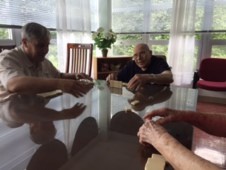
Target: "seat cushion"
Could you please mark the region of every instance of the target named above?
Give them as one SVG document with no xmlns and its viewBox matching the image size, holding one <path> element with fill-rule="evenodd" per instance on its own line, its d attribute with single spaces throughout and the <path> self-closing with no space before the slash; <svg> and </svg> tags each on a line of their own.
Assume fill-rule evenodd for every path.
<svg viewBox="0 0 226 170">
<path fill-rule="evenodd" d="M 208 81 L 204 80 L 200 80 L 197 82 L 197 86 L 200 88 L 208 90 L 217 91 L 226 91 L 226 82 L 220 82 Z"/>
<path fill-rule="evenodd" d="M 226 74 L 224 74 L 226 70 L 226 59 L 218 58 L 205 58 L 207 59 L 203 59 L 200 65 L 199 72 L 199 77 L 204 80 L 209 81 L 222 82 L 226 81 Z"/>
</svg>

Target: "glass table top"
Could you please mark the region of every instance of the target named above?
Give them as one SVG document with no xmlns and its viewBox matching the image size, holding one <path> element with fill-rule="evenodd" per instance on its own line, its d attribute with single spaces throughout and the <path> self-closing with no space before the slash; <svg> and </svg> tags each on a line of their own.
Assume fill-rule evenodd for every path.
<svg viewBox="0 0 226 170">
<path fill-rule="evenodd" d="M 143 123 L 143 116 L 151 111 L 155 109 L 166 107 L 174 109 L 189 110 L 195 110 L 197 102 L 197 91 L 194 89 L 184 88 L 173 86 L 165 86 L 149 85 L 136 92 L 132 92 L 123 87 L 119 89 L 113 88 L 109 88 L 105 81 L 98 81 L 90 92 L 83 97 L 77 98 L 69 94 L 59 92 L 46 94 L 33 95 L 15 94 L 4 100 L 1 100 L 0 107 L 1 112 L 0 129 L 0 150 L 1 154 L 0 165 L 0 170 L 5 170 L 14 169 L 18 170 L 23 169 L 59 169 L 63 169 L 67 170 L 72 169 L 86 170 L 95 169 L 101 170 L 122 169 L 127 169 L 136 170 L 143 169 L 147 159 L 153 153 L 158 153 L 155 149 L 150 146 L 144 146 L 139 143 L 136 134 L 139 128 Z M 192 134 L 193 128 L 189 125 L 182 123 L 177 123 L 164 126 L 168 131 L 187 147 L 191 148 Z M 87 106 L 82 114 L 77 113 L 80 104 Z M 165 168 L 171 169 L 170 165 Z"/>
</svg>

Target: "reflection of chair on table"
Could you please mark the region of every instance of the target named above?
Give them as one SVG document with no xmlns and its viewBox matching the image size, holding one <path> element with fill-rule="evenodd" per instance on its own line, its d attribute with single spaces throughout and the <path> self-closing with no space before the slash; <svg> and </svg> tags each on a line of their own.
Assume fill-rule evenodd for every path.
<svg viewBox="0 0 226 170">
<path fill-rule="evenodd" d="M 41 145 L 32 157 L 26 169 L 29 170 L 56 170 L 58 169 L 67 162 L 68 159 L 67 154 L 67 150 L 65 145 L 60 141 L 55 139 L 56 140 L 54 140 L 47 144 Z"/>
<path fill-rule="evenodd" d="M 87 118 L 83 120 L 81 124 L 79 126 L 74 138 L 73 147 L 72 145 L 71 153 L 72 157 L 74 155 L 84 147 L 93 139 L 98 135 L 98 126 L 95 118 L 91 117 L 87 117 Z"/>
<path fill-rule="evenodd" d="M 67 150 L 65 144 L 58 140 L 55 139 L 50 142 L 46 144 L 41 145 L 40 147 L 35 153 L 29 163 L 27 167 L 27 170 L 56 170 L 58 169 L 65 164 L 68 160 L 68 155 Z M 83 120 L 81 124 L 80 124 L 76 133 L 75 136 L 71 152 L 71 156 L 75 155 L 77 153 L 83 148 L 93 139 L 98 135 L 98 126 L 96 121 L 95 118 L 91 117 L 87 117 L 87 118 Z"/>
<path fill-rule="evenodd" d="M 144 122 L 140 116 L 135 113 L 131 111 L 121 111 L 117 113 L 116 113 L 112 118 L 110 122 L 110 130 L 114 131 L 131 135 L 135 135 L 136 136 L 138 131 L 140 127 Z"/>
</svg>

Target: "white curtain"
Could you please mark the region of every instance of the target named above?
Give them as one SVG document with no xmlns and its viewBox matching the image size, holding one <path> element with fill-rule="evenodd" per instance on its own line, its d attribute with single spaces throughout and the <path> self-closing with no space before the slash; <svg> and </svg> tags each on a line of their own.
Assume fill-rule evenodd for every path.
<svg viewBox="0 0 226 170">
<path fill-rule="evenodd" d="M 90 1 L 88 0 L 58 0 L 57 3 L 57 39 L 58 59 L 59 65 L 58 69 L 63 72 L 65 72 L 66 61 L 67 55 L 67 43 L 88 43 L 92 42 L 91 37 L 91 10 Z M 75 125 L 78 126 L 78 123 L 75 124 L 67 120 L 65 120 L 63 124 L 64 134 L 64 140 L 68 149 L 70 150 L 71 146 L 71 144 L 73 141 L 70 134 L 73 133 L 73 138 L 75 133 L 70 131 L 71 127 Z M 70 102 L 66 103 L 70 105 Z"/>
<path fill-rule="evenodd" d="M 90 1 L 88 0 L 58 0 L 57 3 L 57 46 L 58 52 L 59 70 L 63 72 L 65 71 L 66 59 L 66 52 L 67 54 L 66 47 L 67 43 L 88 43 L 92 42 L 91 37 L 91 8 Z"/>
<path fill-rule="evenodd" d="M 195 27 L 194 28 L 195 16 L 195 10 L 196 4 L 195 0 L 174 0 L 173 3 L 173 12 L 171 20 L 172 22 L 170 33 L 169 49 L 168 52 L 169 63 L 172 67 L 172 71 L 174 76 L 174 84 L 177 85 L 184 86 L 191 85 L 193 77 L 194 67 L 193 68 L 194 63 L 195 41 L 194 31 Z"/>
</svg>

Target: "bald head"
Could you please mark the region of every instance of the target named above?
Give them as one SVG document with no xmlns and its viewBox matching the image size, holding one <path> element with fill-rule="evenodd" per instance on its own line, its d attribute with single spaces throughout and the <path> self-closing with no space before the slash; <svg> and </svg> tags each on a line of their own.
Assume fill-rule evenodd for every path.
<svg viewBox="0 0 226 170">
<path fill-rule="evenodd" d="M 143 71 L 146 70 L 149 65 L 151 61 L 151 58 L 152 54 L 147 44 L 141 43 L 139 44 L 137 44 L 134 49 L 134 57 L 135 63 L 136 63 L 138 67 L 140 67 Z"/>
<path fill-rule="evenodd" d="M 141 49 L 145 51 L 150 51 L 150 50 L 147 44 L 141 43 L 139 44 L 137 44 L 134 49 L 134 53 L 137 49 Z"/>
</svg>

